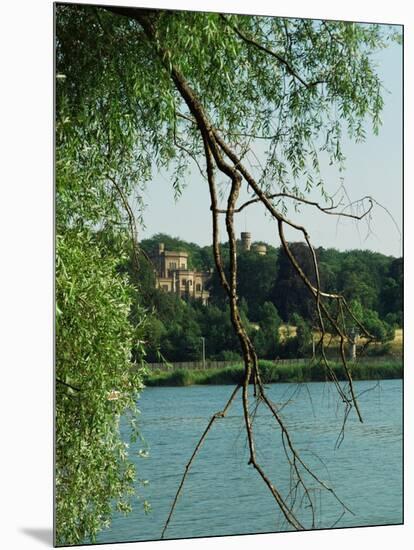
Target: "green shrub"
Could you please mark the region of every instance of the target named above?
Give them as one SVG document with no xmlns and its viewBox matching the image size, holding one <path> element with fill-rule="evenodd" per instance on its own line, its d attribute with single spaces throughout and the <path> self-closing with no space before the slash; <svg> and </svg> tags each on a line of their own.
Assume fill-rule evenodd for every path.
<svg viewBox="0 0 414 550">
<path fill-rule="evenodd" d="M 194 384 L 209 385 L 242 384 L 244 376 L 244 365 L 240 363 L 224 368 L 201 370 L 190 370 L 181 368 L 171 372 L 154 371 L 145 379 L 146 386 L 186 386 Z M 316 364 L 308 363 L 299 363 L 286 364 L 263 360 L 259 360 L 259 369 L 263 384 L 276 383 L 298 383 L 331 381 L 332 377 L 328 368 L 321 362 Z M 380 363 L 372 365 L 366 363 L 348 364 L 354 380 L 398 379 L 402 377 L 404 367 L 399 363 Z M 336 362 L 328 364 L 334 376 L 340 381 L 348 380 L 345 370 L 341 363 Z"/>
</svg>

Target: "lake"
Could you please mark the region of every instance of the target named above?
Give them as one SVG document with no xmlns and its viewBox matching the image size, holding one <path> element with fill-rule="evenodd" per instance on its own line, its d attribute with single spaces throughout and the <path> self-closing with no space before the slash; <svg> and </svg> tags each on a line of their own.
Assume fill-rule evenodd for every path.
<svg viewBox="0 0 414 550">
<path fill-rule="evenodd" d="M 315 528 L 402 524 L 402 380 L 385 380 L 378 384 L 372 381 L 355 382 L 355 387 L 364 421 L 360 423 L 352 410 L 346 424 L 344 440 L 338 449 L 335 445 L 342 425 L 343 409 L 332 383 L 286 384 L 272 384 L 268 386 L 268 395 L 277 404 L 288 403 L 281 412 L 296 447 L 307 464 L 318 477 L 331 487 L 351 511 L 341 517 L 342 508 L 329 492 L 323 491 L 313 479 L 308 477 L 308 484 L 315 501 Z M 242 412 L 240 391 L 226 418 L 217 420 L 191 469 L 165 538 L 178 538 L 285 531 L 289 529 L 267 488 L 255 470 L 247 464 L 248 458 L 247 442 Z M 213 413 L 221 410 L 232 392 L 232 386 L 148 387 L 139 399 L 141 433 L 145 439 L 149 453 L 148 459 L 136 456 L 143 443 L 131 445 L 130 451 L 136 458 L 138 477 L 149 481 L 148 485 L 137 487 L 141 498 L 150 502 L 153 511 L 145 515 L 140 502 L 135 506 L 133 512 L 127 516 L 115 512 L 111 527 L 100 534 L 97 542 L 158 540 L 186 464 Z M 284 496 L 288 493 L 291 479 L 281 443 L 280 431 L 269 413 L 261 405 L 255 415 L 257 459 Z M 309 508 L 304 508 L 298 516 L 309 524 Z"/>
</svg>

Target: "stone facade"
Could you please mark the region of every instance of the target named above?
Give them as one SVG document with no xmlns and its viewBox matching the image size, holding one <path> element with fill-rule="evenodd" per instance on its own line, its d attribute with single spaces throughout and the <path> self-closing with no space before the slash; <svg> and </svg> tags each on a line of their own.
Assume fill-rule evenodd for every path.
<svg viewBox="0 0 414 550">
<path fill-rule="evenodd" d="M 189 297 L 201 300 L 205 305 L 209 299 L 209 293 L 206 289 L 206 285 L 211 277 L 211 271 L 203 272 L 188 269 L 188 253 L 183 251 L 166 251 L 163 243 L 159 243 L 158 253 L 151 257 L 155 270 L 157 287 L 167 292 L 173 292 L 183 298 Z M 247 232 L 241 232 L 241 243 L 243 251 L 248 251 L 253 250 L 260 255 L 266 255 L 267 249 L 264 244 L 251 244 L 251 234 Z"/>
<path fill-rule="evenodd" d="M 165 250 L 164 244 L 160 242 L 158 253 L 152 260 L 156 270 L 156 281 L 157 287 L 167 292 L 174 292 L 183 298 L 188 297 L 199 299 L 205 304 L 209 301 L 209 293 L 206 289 L 206 285 L 211 276 L 211 272 L 199 272 L 194 270 L 188 269 L 188 253 L 181 251 L 169 251 Z"/>
<path fill-rule="evenodd" d="M 241 232 L 241 246 L 243 251 L 247 252 L 251 250 L 252 250 L 259 254 L 260 255 L 266 255 L 267 253 L 267 249 L 266 245 L 256 243 L 252 245 L 251 233 L 249 232 Z"/>
<path fill-rule="evenodd" d="M 250 232 L 241 232 L 241 237 L 242 249 L 245 251 L 249 251 L 251 247 L 251 236 Z"/>
<path fill-rule="evenodd" d="M 253 246 L 253 250 L 258 254 L 263 256 L 267 254 L 267 249 L 266 245 L 262 244 L 254 244 Z"/>
</svg>

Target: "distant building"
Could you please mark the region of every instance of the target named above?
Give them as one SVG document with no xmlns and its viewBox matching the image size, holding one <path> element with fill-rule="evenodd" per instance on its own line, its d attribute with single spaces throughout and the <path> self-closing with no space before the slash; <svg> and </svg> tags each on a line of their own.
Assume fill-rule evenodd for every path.
<svg viewBox="0 0 414 550">
<path fill-rule="evenodd" d="M 251 234 L 248 232 L 241 232 L 241 237 L 242 247 L 244 251 L 249 251 L 251 247 Z"/>
<path fill-rule="evenodd" d="M 262 244 L 254 244 L 253 246 L 253 250 L 258 254 L 263 256 L 267 254 L 267 249 L 266 245 Z"/>
<path fill-rule="evenodd" d="M 209 291 L 205 288 L 211 277 L 211 270 L 203 272 L 188 269 L 188 253 L 183 251 L 173 251 L 165 250 L 164 243 L 159 243 L 158 252 L 150 258 L 155 268 L 156 280 L 156 286 L 164 291 L 174 293 L 183 298 L 189 297 L 201 300 L 204 305 L 209 301 Z M 242 249 L 249 252 L 251 249 L 260 255 L 266 255 L 267 249 L 265 245 L 256 243 L 251 246 L 251 233 L 242 231 L 241 236 Z"/>
<path fill-rule="evenodd" d="M 209 297 L 209 293 L 206 289 L 206 285 L 211 276 L 211 272 L 201 272 L 188 269 L 188 253 L 183 251 L 166 251 L 163 243 L 159 243 L 158 254 L 152 257 L 152 261 L 156 270 L 156 283 L 157 287 L 167 292 L 172 292 L 181 297 L 189 297 L 201 300 L 203 304 L 207 304 Z"/>
<path fill-rule="evenodd" d="M 251 241 L 251 233 L 249 232 L 241 232 L 241 242 L 243 251 L 250 251 L 252 248 L 257 254 L 262 255 L 266 255 L 267 253 L 267 249 L 266 245 L 257 243 L 252 246 Z"/>
</svg>

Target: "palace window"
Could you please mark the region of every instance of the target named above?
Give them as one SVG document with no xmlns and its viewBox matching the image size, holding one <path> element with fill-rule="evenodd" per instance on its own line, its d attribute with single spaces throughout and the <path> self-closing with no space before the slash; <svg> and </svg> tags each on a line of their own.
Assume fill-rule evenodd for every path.
<svg viewBox="0 0 414 550">
<path fill-rule="evenodd" d="M 201 290 L 201 285 L 202 284 L 198 283 L 196 285 L 196 291 L 200 292 Z"/>
</svg>

